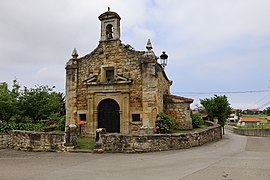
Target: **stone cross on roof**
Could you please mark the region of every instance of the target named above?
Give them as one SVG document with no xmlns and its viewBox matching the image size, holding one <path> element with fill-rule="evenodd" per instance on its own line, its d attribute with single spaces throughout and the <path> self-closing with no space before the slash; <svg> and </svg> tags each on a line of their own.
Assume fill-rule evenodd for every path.
<svg viewBox="0 0 270 180">
<path fill-rule="evenodd" d="M 153 49 L 150 39 L 148 39 L 146 47 L 147 50 L 149 51 Z"/>
<path fill-rule="evenodd" d="M 76 48 L 74 48 L 72 52 L 72 58 L 75 59 L 79 56 L 78 55 Z"/>
</svg>

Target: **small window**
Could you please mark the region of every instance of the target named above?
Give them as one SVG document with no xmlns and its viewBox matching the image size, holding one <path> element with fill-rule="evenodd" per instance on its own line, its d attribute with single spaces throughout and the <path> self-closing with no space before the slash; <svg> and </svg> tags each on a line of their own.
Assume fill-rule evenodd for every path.
<svg viewBox="0 0 270 180">
<path fill-rule="evenodd" d="M 109 82 L 114 80 L 114 70 L 106 70 L 106 80 Z"/>
<path fill-rule="evenodd" d="M 82 121 L 86 121 L 86 114 L 79 114 L 79 119 Z"/>
<path fill-rule="evenodd" d="M 140 121 L 141 119 L 140 118 L 140 114 L 132 114 L 132 121 Z"/>
</svg>

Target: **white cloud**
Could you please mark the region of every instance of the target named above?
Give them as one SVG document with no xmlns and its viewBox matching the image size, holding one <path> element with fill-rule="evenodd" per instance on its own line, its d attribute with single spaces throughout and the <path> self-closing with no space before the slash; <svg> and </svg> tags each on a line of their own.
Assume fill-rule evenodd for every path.
<svg viewBox="0 0 270 180">
<path fill-rule="evenodd" d="M 146 41 L 150 38 L 156 54 L 159 55 L 165 49 L 169 56 L 169 63 L 166 69 L 168 75 L 174 82 L 173 91 L 200 91 L 246 89 L 263 89 L 268 86 L 270 60 L 270 20 L 270 1 L 266 0 L 191 0 L 187 1 L 171 0 L 128 0 L 104 0 L 94 1 L 82 0 L 78 1 L 74 0 L 37 0 L 1 0 L 0 11 L 0 81 L 10 82 L 16 76 L 22 85 L 49 84 L 64 88 L 65 80 L 65 64 L 70 57 L 73 48 L 76 47 L 80 56 L 90 53 L 98 44 L 100 33 L 100 23 L 97 17 L 109 7 L 122 17 L 121 23 L 122 43 L 127 43 L 139 50 L 145 49 Z M 232 102 L 236 104 L 242 104 L 243 98 Z"/>
</svg>

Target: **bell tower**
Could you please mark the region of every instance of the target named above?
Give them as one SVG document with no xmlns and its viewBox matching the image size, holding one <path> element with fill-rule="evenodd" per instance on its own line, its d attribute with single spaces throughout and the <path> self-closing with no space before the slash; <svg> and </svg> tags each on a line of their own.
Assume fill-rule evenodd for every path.
<svg viewBox="0 0 270 180">
<path fill-rule="evenodd" d="M 98 17 L 101 22 L 101 36 L 100 41 L 121 40 L 120 39 L 120 22 L 121 18 L 117 13 L 110 11 L 110 9 L 108 6 L 108 11 L 102 14 Z"/>
</svg>

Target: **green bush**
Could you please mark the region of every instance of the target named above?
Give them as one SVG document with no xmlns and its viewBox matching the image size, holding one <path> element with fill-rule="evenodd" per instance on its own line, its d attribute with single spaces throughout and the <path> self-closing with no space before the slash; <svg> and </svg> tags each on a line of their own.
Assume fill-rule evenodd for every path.
<svg viewBox="0 0 270 180">
<path fill-rule="evenodd" d="M 42 131 L 45 126 L 44 124 L 40 123 L 36 124 L 30 123 L 18 123 L 12 122 L 6 123 L 8 122 L 3 122 L 1 123 L 0 124 L 0 133 L 7 133 L 11 130 L 17 130 L 34 131 Z"/>
<path fill-rule="evenodd" d="M 158 114 L 156 120 L 156 125 L 153 130 L 155 133 L 162 134 L 170 133 L 174 128 L 175 127 L 175 123 L 171 116 L 166 115 L 166 114 L 162 112 Z"/>
<path fill-rule="evenodd" d="M 65 131 L 65 119 L 66 121 L 65 117 L 66 116 L 59 118 L 56 125 L 56 129 L 61 131 Z"/>
<path fill-rule="evenodd" d="M 192 120 L 192 124 L 193 128 L 198 128 L 202 126 L 203 124 L 203 120 L 201 116 L 197 114 L 192 114 L 191 116 Z"/>
</svg>

